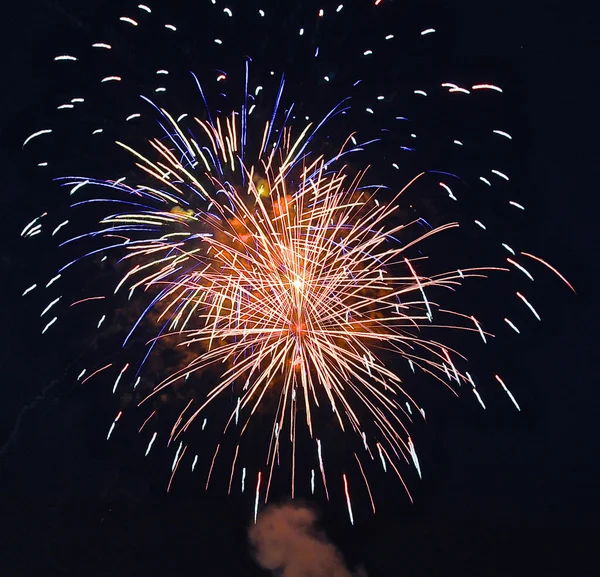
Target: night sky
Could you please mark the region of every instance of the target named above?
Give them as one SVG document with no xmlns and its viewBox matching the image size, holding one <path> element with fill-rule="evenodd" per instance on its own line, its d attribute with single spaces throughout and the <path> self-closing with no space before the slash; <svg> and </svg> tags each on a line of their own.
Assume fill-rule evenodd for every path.
<svg viewBox="0 0 600 577">
<path fill-rule="evenodd" d="M 353 570 L 363 565 L 370 577 L 421 576 L 598 576 L 598 491 L 597 426 L 599 401 L 595 337 L 599 306 L 594 294 L 597 265 L 597 185 L 593 168 L 598 165 L 597 110 L 597 36 L 592 14 L 575 2 L 404 2 L 395 1 L 405 27 L 416 31 L 429 16 L 443 32 L 444 57 L 431 65 L 448 66 L 457 76 L 486 71 L 507 89 L 507 119 L 519 141 L 512 161 L 515 196 L 527 199 L 529 220 L 520 238 L 531 251 L 549 259 L 578 289 L 575 297 L 551 275 L 539 274 L 538 299 L 544 322 L 509 340 L 492 354 L 515 387 L 524 410 L 518 414 L 500 393 L 492 397 L 488 412 L 482 412 L 472 397 L 457 400 L 434 392 L 428 407 L 428 424 L 415 431 L 425 480 L 409 479 L 415 503 L 411 506 L 400 486 L 388 484 L 375 518 L 363 507 L 355 527 L 349 526 L 344 509 L 319 500 L 308 504 L 320 511 L 322 526 Z M 264 574 L 255 564 L 246 541 L 251 508 L 246 500 L 213 491 L 204 493 L 203 481 L 185 480 L 166 494 L 169 462 L 143 460 L 143 446 L 134 435 L 121 436 L 116 444 L 104 441 L 113 414 L 108 384 L 81 388 L 70 377 L 77 362 L 79 339 L 66 327 L 54 335 L 40 335 L 40 302 L 20 297 L 37 272 L 59 266 L 53 251 L 42 244 L 33 252 L 18 235 L 27 222 L 49 205 L 44 181 L 21 149 L 22 140 L 41 125 L 57 90 L 48 70 L 56 53 L 72 42 L 93 42 L 89 26 L 120 15 L 120 7 L 136 3 L 95 0 L 24 0 L 4 8 L 2 42 L 2 206 L 0 210 L 0 289 L 5 307 L 0 358 L 2 390 L 0 408 L 0 576 L 155 576 L 247 577 Z M 201 34 L 207 29 L 200 9 L 189 8 L 188 28 Z M 290 3 L 290 18 L 307 3 Z"/>
</svg>

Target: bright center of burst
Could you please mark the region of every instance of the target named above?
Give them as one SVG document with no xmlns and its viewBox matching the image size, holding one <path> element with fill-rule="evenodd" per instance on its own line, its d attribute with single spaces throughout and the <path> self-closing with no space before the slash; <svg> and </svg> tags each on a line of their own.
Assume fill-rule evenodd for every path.
<svg viewBox="0 0 600 577">
<path fill-rule="evenodd" d="M 298 338 L 302 336 L 305 332 L 306 328 L 305 324 L 303 320 L 303 316 L 300 308 L 293 313 L 294 319 L 291 324 L 291 332 Z M 300 302 L 302 297 L 305 281 L 300 277 L 296 277 L 291 283 L 294 288 L 296 293 L 293 299 L 295 306 L 301 307 Z M 299 365 L 296 361 L 292 364 L 297 368 Z"/>
</svg>

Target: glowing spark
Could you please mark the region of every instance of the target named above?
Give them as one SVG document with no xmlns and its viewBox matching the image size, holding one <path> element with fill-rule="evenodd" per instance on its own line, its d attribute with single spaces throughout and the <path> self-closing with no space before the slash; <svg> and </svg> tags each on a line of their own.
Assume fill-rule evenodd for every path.
<svg viewBox="0 0 600 577">
<path fill-rule="evenodd" d="M 145 420 L 139 429 L 138 432 L 139 434 L 144 429 L 146 425 L 152 418 L 156 413 L 156 411 L 153 411 Z"/>
<path fill-rule="evenodd" d="M 123 368 L 117 377 L 113 387 L 113 394 L 115 393 L 121 378 L 124 373 L 127 369 L 129 365 L 128 362 Z"/>
<path fill-rule="evenodd" d="M 522 255 L 532 259 L 542 264 L 548 268 L 558 276 L 574 293 L 576 292 L 574 288 L 560 272 L 555 268 L 541 258 L 529 253 L 521 252 Z"/>
<path fill-rule="evenodd" d="M 495 375 L 495 377 L 509 397 L 519 412 L 521 410 L 520 407 L 515 398 L 508 388 L 506 386 L 502 379 L 497 375 Z"/>
<path fill-rule="evenodd" d="M 474 316 L 470 316 L 473 321 L 484 343 L 487 343 L 487 341 L 484 333 L 482 329 L 480 324 Z"/>
<path fill-rule="evenodd" d="M 534 308 L 524 296 L 519 292 L 516 292 L 517 296 L 522 300 L 531 311 L 539 322 L 540 320 L 541 322 L 541 318 L 537 312 Z"/>
<path fill-rule="evenodd" d="M 381 446 L 378 442 L 377 445 L 377 446 L 380 458 L 384 472 L 387 472 L 387 468 L 386 463 Z"/>
<path fill-rule="evenodd" d="M 57 275 L 51 279 L 50 280 L 46 285 L 46 288 L 50 287 L 50 286 L 60 278 L 61 278 L 61 274 L 59 274 Z"/>
<path fill-rule="evenodd" d="M 215 452 L 214 452 L 210 468 L 208 473 L 207 480 L 205 488 L 205 490 L 208 490 L 209 485 L 213 470 L 216 459 L 220 448 L 220 443 L 216 448 Z"/>
<path fill-rule="evenodd" d="M 111 435 L 115 428 L 118 421 L 122 414 L 122 412 L 119 412 L 117 415 L 110 428 L 106 439 L 109 440 Z"/>
<path fill-rule="evenodd" d="M 99 369 L 98 369 L 91 374 L 82 381 L 82 385 L 90 379 L 101 372 L 102 372 L 113 365 L 113 363 L 109 363 L 103 367 Z"/>
<path fill-rule="evenodd" d="M 180 455 L 181 449 L 182 451 L 183 444 L 184 443 L 180 442 L 179 446 L 175 455 L 172 465 L 172 473 L 175 469 L 175 467 Z"/>
<path fill-rule="evenodd" d="M 138 22 L 133 19 L 129 17 L 120 17 L 119 20 L 123 22 L 128 23 L 134 26 L 138 26 Z"/>
<path fill-rule="evenodd" d="M 477 399 L 480 404 L 485 411 L 486 407 L 479 393 L 475 387 L 472 388 L 473 392 Z"/>
<path fill-rule="evenodd" d="M 413 443 L 411 438 L 409 436 L 408 441 L 408 443 L 412 460 L 420 478 L 422 478 L 422 476 L 419 462 L 417 454 Z"/>
<path fill-rule="evenodd" d="M 526 269 L 521 265 L 512 259 L 508 257 L 506 258 L 507 262 L 508 262 L 514 266 L 519 270 L 525 274 L 531 281 L 534 281 L 534 279 L 527 269 Z"/>
<path fill-rule="evenodd" d="M 48 322 L 42 331 L 42 334 L 46 334 L 44 333 L 57 321 L 57 317 L 55 317 L 49 322 Z"/>
<path fill-rule="evenodd" d="M 343 475 L 344 484 L 344 488 L 346 497 L 348 511 L 351 524 L 354 525 L 354 520 L 353 515 L 350 498 L 347 479 L 345 472 Z"/>
<path fill-rule="evenodd" d="M 71 307 L 82 303 L 94 300 L 101 300 L 105 298 L 104 296 L 99 296 L 95 297 L 88 297 L 74 302 L 70 305 Z"/>
<path fill-rule="evenodd" d="M 516 327 L 514 323 L 507 318 L 504 318 L 504 320 L 516 333 L 520 334 L 520 330 Z"/>
<path fill-rule="evenodd" d="M 320 469 L 325 490 L 327 498 L 329 501 L 329 496 L 327 486 L 325 472 L 322 455 L 321 444 L 320 440 L 318 439 L 317 438 L 317 443 L 318 457 Z"/>
<path fill-rule="evenodd" d="M 33 230 L 40 217 L 36 217 L 35 219 L 25 226 L 26 227 L 22 230 L 21 235 L 22 237 L 32 230 Z"/>
<path fill-rule="evenodd" d="M 62 297 L 57 297 L 57 298 L 50 302 L 42 312 L 40 316 L 40 317 L 44 316 L 46 312 L 47 312 L 51 309 L 53 305 L 57 303 Z"/>
<path fill-rule="evenodd" d="M 29 238 L 41 232 L 42 226 L 41 224 L 37 224 L 30 229 L 29 229 L 27 233 L 20 235 Z"/>
<path fill-rule="evenodd" d="M 473 91 L 474 90 L 483 90 L 488 89 L 486 90 L 491 90 L 502 93 L 502 89 L 497 86 L 490 84 L 479 84 L 472 86 Z"/>
<path fill-rule="evenodd" d="M 449 186 L 442 182 L 439 182 L 439 185 L 447 191 L 450 198 L 453 200 L 457 201 L 457 199 L 455 195 L 453 193 Z"/>
<path fill-rule="evenodd" d="M 148 456 L 153 444 L 155 441 L 157 437 L 157 432 L 154 432 L 150 440 L 145 453 L 145 456 Z"/>
<path fill-rule="evenodd" d="M 506 138 L 510 140 L 512 140 L 512 136 L 506 132 L 499 130 L 493 130 L 493 133 L 497 134 Z"/>
<path fill-rule="evenodd" d="M 412 265 L 409 260 L 405 258 L 404 261 L 411 272 L 412 276 L 413 276 L 422 295 L 427 309 L 427 317 L 431 322 L 433 318 L 432 311 L 428 300 L 426 296 L 424 288 L 419 277 L 416 273 Z"/>
<path fill-rule="evenodd" d="M 24 148 L 26 144 L 27 144 L 33 139 L 39 136 L 52 133 L 52 129 L 44 129 L 36 132 L 30 135 L 30 136 L 26 138 L 22 145 L 22 148 Z"/>
<path fill-rule="evenodd" d="M 258 507 L 260 491 L 261 479 L 261 473 L 259 470 L 258 475 L 256 490 L 256 493 L 254 511 L 254 524 L 257 521 Z"/>
</svg>

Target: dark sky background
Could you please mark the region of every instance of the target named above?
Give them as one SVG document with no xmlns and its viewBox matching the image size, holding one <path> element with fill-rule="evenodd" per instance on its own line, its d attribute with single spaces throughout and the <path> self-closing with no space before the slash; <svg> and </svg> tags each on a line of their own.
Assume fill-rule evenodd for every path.
<svg viewBox="0 0 600 577">
<path fill-rule="evenodd" d="M 516 186 L 528 199 L 530 226 L 524 238 L 533 252 L 542 253 L 570 279 L 579 293 L 575 296 L 546 276 L 541 299 L 544 322 L 504 351 L 507 371 L 517 379 L 524 410 L 517 415 L 504 403 L 482 414 L 470 400 L 446 402 L 434 399 L 428 426 L 418 430 L 425 480 L 414 482 L 415 505 L 408 505 L 403 494 L 390 494 L 373 519 L 364 514 L 355 527 L 349 527 L 343 510 L 314 503 L 322 512 L 324 528 L 352 566 L 364 565 L 370 577 L 596 575 L 599 528 L 597 424 L 599 400 L 597 357 L 598 302 L 595 296 L 597 261 L 597 141 L 598 42 L 592 10 L 576 2 L 466 1 L 447 3 L 424 2 L 417 11 L 408 1 L 402 8 L 408 21 L 431 11 L 446 30 L 452 46 L 450 59 L 457 70 L 487 68 L 510 85 L 515 131 L 521 135 Z M 3 8 L 1 119 L 2 206 L 0 210 L 0 290 L 5 308 L 0 355 L 0 576 L 88 576 L 183 575 L 245 577 L 261 574 L 248 553 L 246 533 L 250 510 L 238 501 L 186 484 L 167 496 L 163 474 L 143 459 L 135 439 L 111 445 L 103 440 L 112 415 L 104 398 L 110 392 L 100 387 L 84 390 L 63 379 L 75 358 L 74 338 L 59 342 L 39 337 L 39 309 L 31 310 L 20 294 L 52 255 L 24 250 L 18 232 L 37 213 L 44 193 L 20 151 L 30 115 L 41 114 L 48 92 L 47 58 L 73 34 L 80 39 L 96 17 L 119 15 L 118 2 L 24 0 Z M 198 21 L 199 34 L 207 24 Z"/>
</svg>

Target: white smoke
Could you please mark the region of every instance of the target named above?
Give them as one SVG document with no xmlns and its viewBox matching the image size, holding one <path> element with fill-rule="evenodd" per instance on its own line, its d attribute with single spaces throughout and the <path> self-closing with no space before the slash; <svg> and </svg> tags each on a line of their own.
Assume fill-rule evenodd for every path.
<svg viewBox="0 0 600 577">
<path fill-rule="evenodd" d="M 315 513 L 310 509 L 289 505 L 271 506 L 264 510 L 258 518 L 256 524 L 249 529 L 249 538 L 254 550 L 256 561 L 264 568 L 281 577 L 352 577 L 339 551 L 326 538 L 324 534 L 317 529 Z"/>
</svg>

